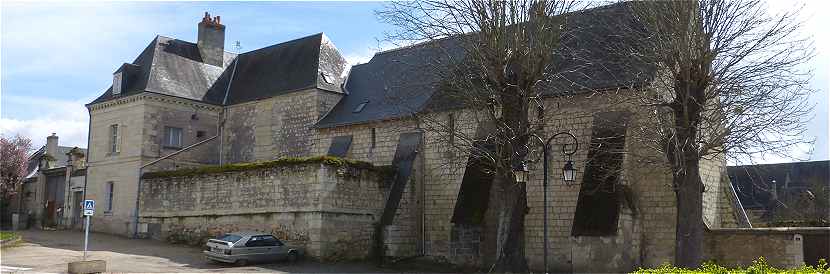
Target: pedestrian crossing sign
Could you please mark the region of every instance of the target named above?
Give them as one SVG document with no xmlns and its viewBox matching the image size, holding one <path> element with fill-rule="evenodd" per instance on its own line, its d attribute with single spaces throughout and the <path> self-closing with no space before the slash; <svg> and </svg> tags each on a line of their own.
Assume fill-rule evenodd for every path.
<svg viewBox="0 0 830 274">
<path fill-rule="evenodd" d="M 94 200 L 85 200 L 83 204 L 84 216 L 92 216 L 94 212 L 94 207 L 95 205 Z"/>
</svg>

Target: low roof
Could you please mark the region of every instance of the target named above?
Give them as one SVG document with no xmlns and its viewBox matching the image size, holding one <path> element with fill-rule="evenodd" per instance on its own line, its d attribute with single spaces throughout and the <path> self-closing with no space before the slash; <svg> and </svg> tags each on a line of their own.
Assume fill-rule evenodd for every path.
<svg viewBox="0 0 830 274">
<path fill-rule="evenodd" d="M 27 166 L 27 174 L 26 178 L 35 177 L 39 168 L 39 164 L 46 150 L 46 146 L 45 145 L 30 155 L 28 159 Z M 68 153 L 75 147 L 58 146 L 57 151 L 57 155 L 51 155 L 54 157 L 57 164 L 57 168 L 66 166 L 68 159 L 67 153 Z M 79 148 L 82 153 L 86 155 L 87 150 L 83 148 Z"/>
<path fill-rule="evenodd" d="M 145 92 L 151 92 L 195 100 L 202 100 L 208 90 L 224 70 L 224 68 L 203 63 L 201 55 L 196 44 L 163 36 L 157 36 L 131 64 L 135 65 L 138 71 L 133 75 L 125 77 L 126 85 L 120 95 L 113 95 L 111 86 L 100 96 L 89 104 L 102 102 L 124 96 Z M 225 56 L 226 64 L 236 56 L 226 52 Z"/>
<path fill-rule="evenodd" d="M 465 54 L 461 42 L 467 36 L 445 38 L 425 43 L 378 53 L 367 63 L 353 66 L 345 85 L 348 94 L 316 125 L 321 128 L 361 123 L 407 116 L 428 109 L 439 109 L 452 107 L 453 103 L 439 92 L 443 70 L 464 62 Z M 552 79 L 542 87 L 548 95 L 574 94 L 610 88 L 636 86 L 650 81 L 654 73 L 654 66 L 636 62 L 617 53 L 616 45 L 632 41 L 622 30 L 629 30 L 634 23 L 631 9 L 624 2 L 571 13 L 566 16 L 566 28 L 563 33 L 561 46 L 555 55 L 551 70 Z"/>
</svg>

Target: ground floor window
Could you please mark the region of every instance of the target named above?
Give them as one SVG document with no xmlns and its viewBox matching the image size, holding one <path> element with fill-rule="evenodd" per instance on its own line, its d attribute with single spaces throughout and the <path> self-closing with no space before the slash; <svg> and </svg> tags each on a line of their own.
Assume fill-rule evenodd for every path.
<svg viewBox="0 0 830 274">
<path fill-rule="evenodd" d="M 105 192 L 106 198 L 106 203 L 105 212 L 111 212 L 113 208 L 114 194 L 114 182 L 107 182 L 106 187 L 106 194 Z"/>
</svg>

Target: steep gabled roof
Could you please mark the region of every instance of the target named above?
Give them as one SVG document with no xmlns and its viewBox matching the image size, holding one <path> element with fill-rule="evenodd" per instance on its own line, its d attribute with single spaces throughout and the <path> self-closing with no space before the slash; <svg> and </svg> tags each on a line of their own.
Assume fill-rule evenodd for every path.
<svg viewBox="0 0 830 274">
<path fill-rule="evenodd" d="M 206 93 L 223 71 L 223 68 L 203 63 L 200 53 L 196 44 L 162 36 L 157 36 L 131 64 L 135 65 L 137 70 L 134 74 L 125 77 L 126 85 L 120 95 L 113 95 L 111 86 L 101 96 L 94 100 L 91 104 L 97 103 L 120 97 L 143 92 L 150 92 L 168 95 L 195 100 L 202 100 Z M 233 54 L 225 53 L 226 62 L 234 58 Z"/>
<path fill-rule="evenodd" d="M 297 39 L 237 55 L 225 52 L 224 68 L 203 63 L 197 44 L 158 35 L 130 65 L 131 74 L 124 76 L 126 84 L 120 95 L 113 95 L 112 86 L 90 104 L 102 102 L 120 97 L 143 92 L 150 92 L 216 104 L 222 104 L 230 81 L 227 104 L 234 104 L 276 96 L 298 90 L 313 88 L 340 93 L 346 61 L 333 44 L 323 33 Z"/>
<path fill-rule="evenodd" d="M 443 96 L 440 88 L 444 69 L 450 69 L 463 62 L 465 57 L 460 40 L 475 36 L 474 32 L 469 36 L 451 37 L 421 44 L 378 53 L 367 63 L 353 66 L 345 87 L 348 93 L 316 126 L 321 128 L 370 122 L 407 116 L 421 111 L 457 107 L 448 96 Z M 542 86 L 545 94 L 554 96 L 581 93 L 611 88 L 637 86 L 649 81 L 654 73 L 654 66 L 637 62 L 617 53 L 620 43 L 631 43 L 634 39 L 626 33 L 635 27 L 631 9 L 624 2 L 571 13 L 567 15 L 567 21 L 560 48 L 555 54 L 550 70 L 551 79 Z"/>
<path fill-rule="evenodd" d="M 341 73 L 345 67 L 346 62 L 333 45 L 322 33 L 312 35 L 240 54 L 234 63 L 231 63 L 205 95 L 204 100 L 211 103 L 229 105 L 277 96 L 295 91 L 313 88 L 318 88 L 334 92 L 340 92 Z M 227 102 L 223 102 L 227 93 Z M 231 86 L 228 92 L 229 81 Z"/>
</svg>

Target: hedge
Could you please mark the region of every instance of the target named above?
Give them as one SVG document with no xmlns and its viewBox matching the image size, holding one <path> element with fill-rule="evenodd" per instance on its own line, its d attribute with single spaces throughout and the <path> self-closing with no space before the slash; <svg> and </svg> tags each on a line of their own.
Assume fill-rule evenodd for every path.
<svg viewBox="0 0 830 274">
<path fill-rule="evenodd" d="M 820 259 L 818 266 L 802 266 L 798 268 L 788 269 L 781 269 L 770 266 L 764 258 L 760 257 L 760 259 L 754 260 L 752 264 L 744 268 L 729 268 L 718 265 L 712 262 L 706 262 L 700 267 L 696 269 L 679 268 L 668 264 L 665 264 L 657 268 L 645 269 L 641 268 L 632 273 L 645 274 L 652 274 L 675 273 L 681 274 L 704 273 L 715 273 L 719 274 L 734 273 L 758 274 L 775 273 L 830 273 L 830 268 L 825 259 Z"/>
</svg>

